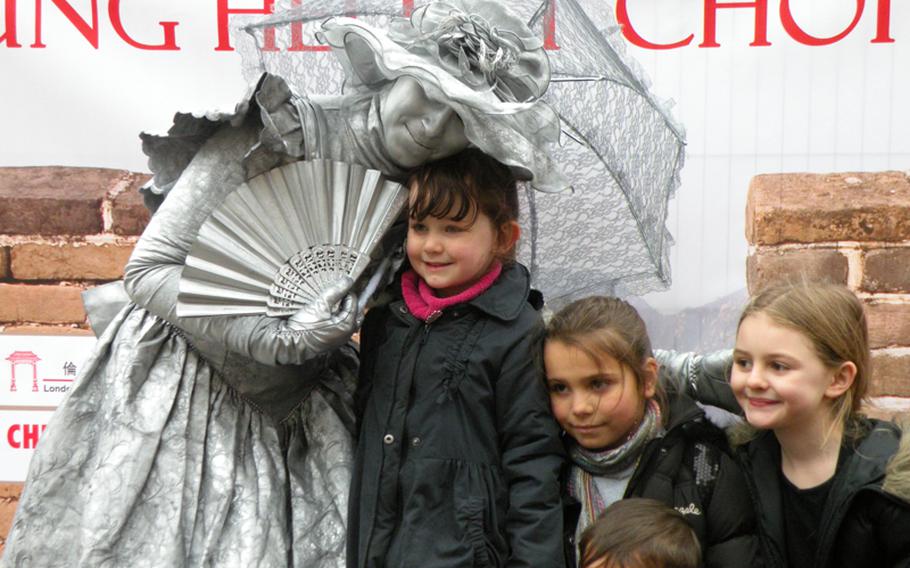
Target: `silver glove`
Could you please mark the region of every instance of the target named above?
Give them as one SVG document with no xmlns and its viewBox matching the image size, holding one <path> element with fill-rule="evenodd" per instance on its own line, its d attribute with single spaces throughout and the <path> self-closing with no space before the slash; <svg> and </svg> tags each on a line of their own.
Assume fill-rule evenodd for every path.
<svg viewBox="0 0 910 568">
<path fill-rule="evenodd" d="M 681 353 L 670 350 L 655 350 L 654 355 L 660 365 L 659 381 L 670 390 L 685 393 L 702 403 L 718 407 L 736 413 L 742 412 L 729 385 L 729 376 L 732 365 L 732 350 L 721 350 L 702 355 L 694 353 Z"/>
<path fill-rule="evenodd" d="M 303 339 L 302 346 L 318 352 L 330 350 L 347 342 L 360 325 L 362 317 L 358 307 L 356 294 L 347 292 L 354 283 L 350 278 L 345 277 L 325 290 L 320 297 L 288 318 L 287 327 L 290 333 L 301 333 L 307 335 L 309 339 Z"/>
</svg>

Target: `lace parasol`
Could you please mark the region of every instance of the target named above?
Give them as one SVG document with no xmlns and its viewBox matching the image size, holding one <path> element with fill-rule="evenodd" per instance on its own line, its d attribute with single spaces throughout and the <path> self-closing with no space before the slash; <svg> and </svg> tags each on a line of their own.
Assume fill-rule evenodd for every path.
<svg viewBox="0 0 910 568">
<path fill-rule="evenodd" d="M 684 160 L 684 131 L 651 91 L 641 69 L 626 53 L 617 29 L 603 24 L 612 11 L 601 2 L 588 6 L 575 0 L 511 1 L 507 7 L 543 39 L 550 62 L 551 83 L 541 98 L 559 115 L 559 142 L 549 148 L 554 161 L 573 191 L 549 194 L 524 188 L 522 208 L 523 235 L 518 258 L 531 269 L 532 282 L 554 307 L 580 296 L 598 293 L 638 295 L 665 288 L 670 284 L 669 247 L 673 241 L 666 228 L 667 204 L 679 184 L 679 173 Z M 345 73 L 336 58 L 316 39 L 322 23 L 330 15 L 349 14 L 379 29 L 388 29 L 403 13 L 403 2 L 387 0 L 276 0 L 273 15 L 247 21 L 236 30 L 234 43 L 242 58 L 245 77 L 251 81 L 264 71 L 283 76 L 300 94 L 333 95 L 345 92 Z M 472 4 L 468 1 L 452 1 L 457 10 Z M 419 13 L 425 2 L 413 2 L 412 13 Z M 594 25 L 593 10 L 600 25 Z"/>
</svg>

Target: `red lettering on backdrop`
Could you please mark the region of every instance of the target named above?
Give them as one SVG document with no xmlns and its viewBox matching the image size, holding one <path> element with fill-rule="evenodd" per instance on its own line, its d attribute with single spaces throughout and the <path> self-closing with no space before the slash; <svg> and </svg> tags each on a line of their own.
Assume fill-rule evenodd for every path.
<svg viewBox="0 0 910 568">
<path fill-rule="evenodd" d="M 23 428 L 24 433 L 23 436 L 23 446 L 28 449 L 35 448 L 37 445 L 39 437 L 39 428 L 37 424 L 25 424 Z"/>
<path fill-rule="evenodd" d="M 219 0 L 219 47 L 215 50 L 231 50 L 230 45 L 220 31 L 226 29 L 226 15 L 222 16 L 223 11 L 226 14 L 235 13 L 271 13 L 273 0 L 268 0 L 263 9 L 241 10 L 231 10 L 226 7 L 227 0 Z M 331 47 L 324 45 L 315 45 L 303 43 L 303 22 L 292 22 L 289 26 L 291 30 L 291 40 L 287 51 L 327 51 Z M 555 3 L 550 3 L 544 18 L 544 49 L 553 50 L 559 49 L 555 37 L 556 24 L 555 15 Z M 263 33 L 263 44 L 260 50 L 268 52 L 276 52 L 280 50 L 277 43 L 275 28 L 264 28 Z M 345 0 L 345 13 L 351 17 L 356 17 L 357 9 L 356 0 Z M 402 15 L 408 17 L 412 14 L 414 7 L 414 0 L 402 0 Z M 298 6 L 302 5 L 303 0 L 292 0 L 292 6 Z"/>
<path fill-rule="evenodd" d="M 291 41 L 287 51 L 326 51 L 330 49 L 327 45 L 312 45 L 303 43 L 303 22 L 293 22 L 290 24 L 291 32 Z M 276 43 L 276 31 L 274 27 L 264 28 L 263 35 L 263 42 L 262 51 L 274 52 L 279 50 Z M 352 4 L 352 0 L 346 0 L 345 7 L 348 12 L 353 12 Z M 291 5 L 296 6 L 302 5 L 302 0 L 293 0 Z"/>
<path fill-rule="evenodd" d="M 688 45 L 694 37 L 692 33 L 686 38 L 673 43 L 661 44 L 648 41 L 638 34 L 634 28 L 629 17 L 626 4 L 626 0 L 617 0 L 616 11 L 617 20 L 621 28 L 623 36 L 631 43 L 639 47 L 656 50 L 661 50 L 677 48 Z"/>
<path fill-rule="evenodd" d="M 7 440 L 10 447 L 18 450 L 21 446 L 16 440 L 14 436 L 16 432 L 20 429 L 20 425 L 14 424 L 8 429 L 7 436 Z"/>
<path fill-rule="evenodd" d="M 7 432 L 7 441 L 10 447 L 14 449 L 32 449 L 36 447 L 39 441 L 40 436 L 46 429 L 46 424 L 12 424 Z M 17 434 L 21 434 L 21 441 L 17 440 Z"/>
<path fill-rule="evenodd" d="M 271 14 L 273 10 L 273 4 L 274 0 L 263 0 L 263 8 L 239 9 L 233 9 L 228 6 L 228 0 L 217 0 L 217 16 L 218 44 L 215 48 L 216 51 L 232 51 L 233 49 L 230 43 L 229 30 L 229 16 L 236 14 Z"/>
<path fill-rule="evenodd" d="M 767 41 L 767 0 L 757 0 L 750 2 L 720 2 L 716 0 L 704 0 L 704 38 L 699 47 L 720 47 L 716 40 L 716 13 L 718 9 L 745 8 L 755 8 L 755 16 L 754 39 L 749 46 L 768 46 L 772 44 Z"/>
<path fill-rule="evenodd" d="M 819 46 L 832 44 L 840 40 L 851 32 L 858 22 L 863 12 L 864 6 L 864 0 L 856 0 L 856 9 L 854 17 L 850 25 L 837 35 L 827 38 L 819 38 L 808 34 L 796 23 L 790 10 L 789 0 L 781 0 L 780 7 L 780 12 L 781 22 L 787 34 L 801 44 L 812 46 Z"/>
<path fill-rule="evenodd" d="M 17 42 L 16 27 L 16 0 L 5 0 L 4 10 L 5 14 L 5 24 L 4 33 L 0 37 L 0 44 L 6 42 L 8 48 L 18 48 L 22 46 Z"/>
<path fill-rule="evenodd" d="M 303 28 L 301 22 L 295 22 L 291 27 L 291 43 L 287 51 L 327 51 L 331 48 L 326 45 L 312 45 L 303 43 Z M 356 0 L 345 0 L 345 14 L 351 17 L 356 17 Z M 293 0 L 293 5 L 300 5 L 303 0 Z"/>
<path fill-rule="evenodd" d="M 896 40 L 890 37 L 890 12 L 891 0 L 879 0 L 877 8 L 877 18 L 876 35 L 870 43 L 892 43 Z"/>
<path fill-rule="evenodd" d="M 66 0 L 52 0 L 53 4 L 57 6 L 62 13 L 77 29 L 96 50 L 99 46 L 98 41 L 98 19 L 97 0 L 92 0 L 91 4 L 92 8 L 92 22 L 91 26 L 72 8 Z M 41 42 L 41 36 L 42 6 L 44 0 L 35 0 L 35 42 L 29 47 L 36 48 L 44 48 L 47 46 Z"/>
<path fill-rule="evenodd" d="M 133 47 L 144 50 L 177 50 L 181 49 L 176 45 L 176 38 L 175 29 L 179 22 L 158 22 L 164 30 L 164 42 L 161 44 L 153 45 L 141 43 L 131 38 L 124 29 L 120 16 L 120 0 L 110 0 L 108 10 L 111 23 L 117 34 L 128 44 Z"/>
<path fill-rule="evenodd" d="M 556 9 L 555 2 L 550 2 L 544 15 L 543 30 L 544 28 L 544 50 L 558 50 L 559 48 L 556 42 Z"/>
</svg>

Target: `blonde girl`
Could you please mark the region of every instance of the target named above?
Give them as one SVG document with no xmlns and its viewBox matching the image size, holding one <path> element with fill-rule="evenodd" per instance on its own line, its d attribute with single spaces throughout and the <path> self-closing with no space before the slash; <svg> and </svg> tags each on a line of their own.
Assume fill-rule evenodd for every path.
<svg viewBox="0 0 910 568">
<path fill-rule="evenodd" d="M 576 540 L 612 502 L 629 497 L 653 498 L 679 511 L 695 532 L 702 547 L 706 566 L 754 566 L 759 544 L 754 535 L 754 516 L 741 472 L 729 454 L 722 432 L 708 422 L 695 402 L 681 393 L 669 392 L 664 395 L 658 381 L 658 365 L 653 356 L 645 325 L 636 310 L 623 300 L 610 297 L 589 297 L 570 304 L 551 317 L 544 334 L 542 350 L 552 412 L 564 431 L 571 463 L 564 476 L 566 512 L 566 551 L 573 556 Z"/>
<path fill-rule="evenodd" d="M 910 566 L 910 525 L 908 443 L 901 444 L 901 431 L 893 424 L 863 417 L 858 411 L 869 386 L 870 360 L 866 321 L 862 304 L 853 293 L 840 285 L 800 283 L 774 287 L 755 296 L 743 312 L 738 327 L 730 385 L 752 429 L 738 453 L 745 468 L 763 535 L 765 554 L 771 566 L 864 567 Z"/>
</svg>

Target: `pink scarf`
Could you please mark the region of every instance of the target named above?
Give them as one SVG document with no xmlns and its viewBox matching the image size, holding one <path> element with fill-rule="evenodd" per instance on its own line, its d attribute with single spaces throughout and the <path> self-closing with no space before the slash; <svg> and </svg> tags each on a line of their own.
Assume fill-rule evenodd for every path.
<svg viewBox="0 0 910 568">
<path fill-rule="evenodd" d="M 407 307 L 411 314 L 422 321 L 432 321 L 446 308 L 458 304 L 467 302 L 479 296 L 492 286 L 501 273 L 502 269 L 501 263 L 495 262 L 488 272 L 467 289 L 460 293 L 452 296 L 441 298 L 434 295 L 433 291 L 415 271 L 409 270 L 402 275 L 401 284 L 403 297 Z"/>
</svg>

